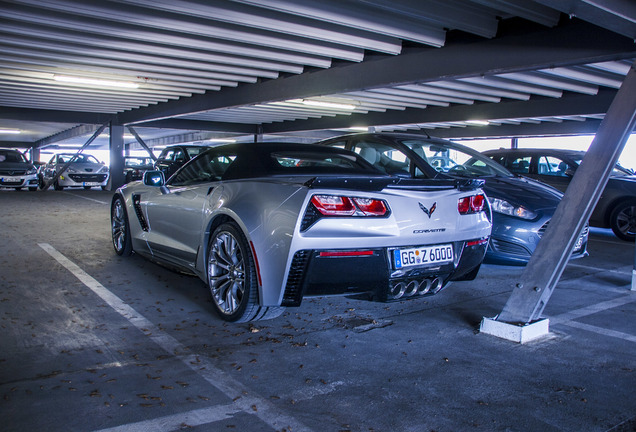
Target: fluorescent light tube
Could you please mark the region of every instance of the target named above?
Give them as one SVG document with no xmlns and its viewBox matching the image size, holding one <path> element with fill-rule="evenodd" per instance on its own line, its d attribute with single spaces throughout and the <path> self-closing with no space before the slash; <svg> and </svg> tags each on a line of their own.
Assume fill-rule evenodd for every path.
<svg viewBox="0 0 636 432">
<path fill-rule="evenodd" d="M 91 85 L 113 87 L 124 88 L 128 88 L 135 89 L 139 87 L 139 84 L 131 82 L 96 79 L 90 78 L 69 76 L 63 75 L 55 75 L 54 78 L 56 81 L 73 83 L 80 84 L 86 84 Z"/>
</svg>

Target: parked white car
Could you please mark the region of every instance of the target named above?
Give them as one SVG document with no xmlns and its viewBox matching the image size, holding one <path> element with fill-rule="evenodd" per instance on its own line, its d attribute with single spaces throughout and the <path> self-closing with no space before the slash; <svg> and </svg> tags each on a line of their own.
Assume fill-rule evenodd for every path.
<svg viewBox="0 0 636 432">
<path fill-rule="evenodd" d="M 68 153 L 54 155 L 43 169 L 43 182 L 44 188 L 48 188 L 52 184 L 55 190 L 62 190 L 66 187 L 83 187 L 87 189 L 100 186 L 104 189 L 106 189 L 109 177 L 109 170 L 108 166 L 98 160 L 92 155 Z M 62 172 L 56 179 L 55 177 L 58 172 Z M 70 162 L 69 166 L 65 170 L 65 166 Z"/>
</svg>

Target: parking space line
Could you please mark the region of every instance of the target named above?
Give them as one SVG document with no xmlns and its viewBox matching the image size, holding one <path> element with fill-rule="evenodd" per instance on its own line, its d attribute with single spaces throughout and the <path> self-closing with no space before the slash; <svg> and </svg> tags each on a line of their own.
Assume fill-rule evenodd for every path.
<svg viewBox="0 0 636 432">
<path fill-rule="evenodd" d="M 627 270 L 623 271 L 624 270 L 611 269 L 595 267 L 587 265 L 583 265 L 571 263 L 568 263 L 567 266 L 570 267 L 585 269 L 593 270 L 601 272 L 612 273 L 616 273 L 620 274 L 629 275 L 632 273 L 632 269 Z"/>
<path fill-rule="evenodd" d="M 232 404 L 218 405 L 211 407 L 198 409 L 190 411 L 138 422 L 126 424 L 110 428 L 98 430 L 94 432 L 141 432 L 167 430 L 165 431 L 179 430 L 185 427 L 193 427 L 211 423 L 232 418 L 233 415 L 242 411 Z"/>
<path fill-rule="evenodd" d="M 39 246 L 123 317 L 168 353 L 174 356 L 209 383 L 234 401 L 235 412 L 244 412 L 251 415 L 255 415 L 276 430 L 285 428 L 295 431 L 310 431 L 310 429 L 294 418 L 279 410 L 268 400 L 252 393 L 249 389 L 213 365 L 209 360 L 194 353 L 174 338 L 163 331 L 105 287 L 74 263 L 50 245 L 40 242 Z M 171 424 L 165 424 L 161 423 L 148 430 L 159 431 L 163 430 L 167 431 L 177 429 Z M 188 416 L 187 411 L 183 416 Z"/>
<path fill-rule="evenodd" d="M 621 306 L 629 303 L 636 302 L 636 295 L 627 294 L 618 298 L 602 302 L 589 306 L 564 313 L 553 317 L 549 317 L 551 325 L 558 324 L 567 324 L 576 319 Z"/>
<path fill-rule="evenodd" d="M 625 340 L 631 342 L 636 342 L 636 336 L 621 332 L 613 330 L 587 324 L 575 321 L 570 321 L 562 323 L 568 326 L 577 328 L 596 333 Z"/>
<path fill-rule="evenodd" d="M 102 201 L 95 199 L 87 197 L 80 195 L 75 194 L 68 192 L 62 192 L 64 193 L 71 196 L 80 198 L 91 201 L 96 202 L 102 204 L 109 204 L 109 202 Z"/>
</svg>

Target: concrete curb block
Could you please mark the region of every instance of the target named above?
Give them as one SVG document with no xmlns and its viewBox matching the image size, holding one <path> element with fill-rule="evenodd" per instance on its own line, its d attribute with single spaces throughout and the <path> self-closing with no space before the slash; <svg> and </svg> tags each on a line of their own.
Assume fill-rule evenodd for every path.
<svg viewBox="0 0 636 432">
<path fill-rule="evenodd" d="M 525 325 L 517 325 L 498 321 L 494 318 L 490 318 L 484 317 L 480 325 L 480 332 L 522 344 L 529 342 L 549 334 L 549 319 L 544 319 Z"/>
</svg>

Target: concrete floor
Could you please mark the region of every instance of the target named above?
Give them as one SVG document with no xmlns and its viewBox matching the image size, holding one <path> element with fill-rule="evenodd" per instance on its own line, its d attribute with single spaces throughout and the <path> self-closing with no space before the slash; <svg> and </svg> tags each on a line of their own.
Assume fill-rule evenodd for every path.
<svg viewBox="0 0 636 432">
<path fill-rule="evenodd" d="M 593 230 L 589 249 L 591 256 L 570 263 L 544 313 L 551 319 L 551 335 L 523 346 L 477 332 L 482 317 L 494 317 L 503 307 L 522 268 L 484 265 L 476 281 L 455 283 L 436 296 L 388 305 L 341 297 L 308 299 L 276 320 L 236 325 L 222 323 L 213 313 L 208 292 L 200 280 L 166 270 L 139 257 L 119 258 L 111 248 L 109 226 L 110 192 L 69 190 L 38 192 L 0 191 L 0 407 L 2 431 L 168 431 L 181 429 L 211 431 L 636 431 L 636 292 L 630 290 L 634 245 L 620 241 L 604 230 Z"/>
</svg>

